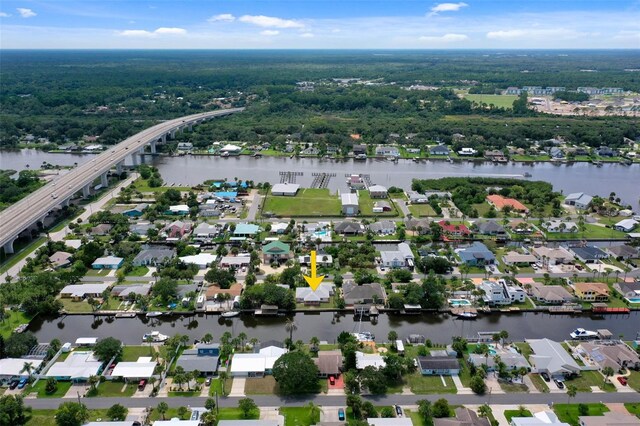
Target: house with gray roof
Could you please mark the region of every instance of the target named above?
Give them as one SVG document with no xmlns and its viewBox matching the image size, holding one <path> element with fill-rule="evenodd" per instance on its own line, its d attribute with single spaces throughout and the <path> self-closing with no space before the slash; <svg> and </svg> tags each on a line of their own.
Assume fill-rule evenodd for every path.
<svg viewBox="0 0 640 426">
<path fill-rule="evenodd" d="M 455 375 L 459 374 L 460 368 L 460 364 L 458 360 L 455 356 L 431 356 L 420 356 L 416 358 L 418 364 L 418 368 L 422 375 Z"/>
<path fill-rule="evenodd" d="M 624 219 L 614 224 L 614 229 L 615 229 L 622 232 L 630 232 L 634 230 L 639 223 L 639 222 L 633 219 Z"/>
<path fill-rule="evenodd" d="M 419 235 L 424 235 L 430 233 L 430 222 L 426 219 L 418 219 L 412 218 L 405 221 L 405 226 L 407 230 L 418 232 Z"/>
<path fill-rule="evenodd" d="M 561 285 L 544 285 L 544 283 L 536 282 L 532 282 L 528 284 L 530 287 L 527 292 L 529 295 L 537 301 L 549 304 L 561 304 L 574 301 L 575 297 Z"/>
<path fill-rule="evenodd" d="M 357 304 L 370 304 L 374 302 L 374 298 L 378 300 L 382 304 L 386 299 L 386 293 L 383 287 L 378 283 L 374 283 L 358 285 L 351 281 L 346 281 L 342 287 L 343 297 L 347 306 L 351 306 Z"/>
<path fill-rule="evenodd" d="M 579 374 L 581 370 L 580 367 L 569 353 L 563 348 L 561 344 L 546 338 L 541 339 L 526 339 L 526 342 L 532 347 L 533 354 L 528 358 L 533 367 L 532 371 L 539 373 L 546 373 L 553 377 L 564 377 Z"/>
<path fill-rule="evenodd" d="M 346 221 L 340 222 L 334 225 L 334 231 L 339 234 L 344 235 L 359 235 L 364 233 L 364 227 L 361 223 L 353 221 L 347 220 Z"/>
<path fill-rule="evenodd" d="M 613 246 L 606 248 L 606 251 L 617 259 L 630 259 L 639 257 L 640 253 L 638 249 L 632 246 L 626 244 L 622 244 L 624 245 Z"/>
<path fill-rule="evenodd" d="M 459 407 L 455 409 L 455 418 L 434 418 L 433 420 L 434 426 L 490 426 L 491 424 L 488 418 L 484 417 L 480 417 L 472 410 L 465 407 Z M 567 424 L 562 426 L 568 426 Z"/>
<path fill-rule="evenodd" d="M 451 153 L 448 147 L 444 145 L 438 145 L 431 147 L 429 150 L 429 155 L 437 156 L 438 155 L 443 156 L 447 156 Z"/>
<path fill-rule="evenodd" d="M 383 220 L 375 222 L 368 224 L 368 230 L 375 234 L 380 235 L 390 235 L 396 233 L 396 225 L 394 221 L 388 220 Z"/>
<path fill-rule="evenodd" d="M 588 208 L 593 198 L 591 195 L 586 194 L 583 192 L 578 192 L 576 193 L 572 193 L 567 196 L 564 201 L 564 204 L 577 207 L 576 208 L 584 210 Z"/>
<path fill-rule="evenodd" d="M 50 262 L 55 269 L 63 267 L 70 265 L 71 261 L 72 254 L 67 252 L 61 251 L 57 251 L 50 256 L 49 259 Z"/>
<path fill-rule="evenodd" d="M 192 349 L 186 349 L 178 359 L 176 365 L 182 367 L 187 372 L 195 371 L 196 370 L 205 375 L 212 375 L 216 373 L 218 368 L 220 352 L 220 345 L 216 343 L 199 343 Z"/>
<path fill-rule="evenodd" d="M 415 258 L 409 244 L 403 242 L 403 243 L 398 243 L 395 250 L 381 250 L 380 254 L 382 262 L 382 266 L 390 268 L 406 268 L 412 270 L 415 264 Z"/>
<path fill-rule="evenodd" d="M 458 253 L 462 263 L 471 266 L 478 266 L 491 265 L 495 263 L 495 256 L 482 242 L 474 242 L 469 247 L 459 250 Z"/>
<path fill-rule="evenodd" d="M 359 212 L 359 206 L 358 195 L 355 193 L 342 193 L 341 198 L 342 214 L 349 216 L 356 216 Z"/>
<path fill-rule="evenodd" d="M 576 257 L 576 258 L 585 263 L 596 263 L 601 260 L 609 257 L 608 254 L 601 249 L 597 247 L 593 246 L 573 246 L 568 248 Z"/>
<path fill-rule="evenodd" d="M 586 358 L 597 364 L 601 370 L 606 367 L 611 367 L 616 372 L 629 368 L 635 370 L 640 369 L 640 358 L 637 352 L 623 342 L 617 341 L 594 341 L 590 342 L 582 342 L 575 350 L 581 357 Z"/>
<path fill-rule="evenodd" d="M 518 353 L 509 351 L 502 351 L 498 354 L 501 362 L 504 363 L 509 370 L 517 370 L 521 368 L 525 368 L 529 371 L 530 366 L 525 356 Z M 477 354 L 473 353 L 469 355 L 468 362 L 479 368 L 486 364 L 487 371 L 496 371 L 498 364 L 496 361 L 496 357 L 492 355 L 486 356 L 483 354 Z"/>
<path fill-rule="evenodd" d="M 153 228 L 154 230 L 155 228 L 154 224 L 148 223 L 136 223 L 130 225 L 129 229 L 131 233 L 141 236 L 146 236 L 149 230 Z"/>
<path fill-rule="evenodd" d="M 164 246 L 143 246 L 141 251 L 136 255 L 132 262 L 133 266 L 157 266 L 165 263 L 174 257 L 176 254 L 175 250 Z"/>
<path fill-rule="evenodd" d="M 133 298 L 139 295 L 142 296 L 146 296 L 150 294 L 151 290 L 151 284 L 142 284 L 138 285 L 118 285 L 114 286 L 111 290 L 111 294 L 116 297 L 122 300 Z"/>
<path fill-rule="evenodd" d="M 98 283 L 88 283 L 84 284 L 73 284 L 65 286 L 60 292 L 60 298 L 69 298 L 75 300 L 80 300 L 91 297 L 96 298 L 101 297 L 102 293 L 110 287 L 110 284 Z"/>
<path fill-rule="evenodd" d="M 480 234 L 484 235 L 501 236 L 507 234 L 503 226 L 492 220 L 487 221 L 477 222 L 476 225 Z"/>
<path fill-rule="evenodd" d="M 615 282 L 612 287 L 625 298 L 636 298 L 640 297 L 640 282 Z"/>
</svg>

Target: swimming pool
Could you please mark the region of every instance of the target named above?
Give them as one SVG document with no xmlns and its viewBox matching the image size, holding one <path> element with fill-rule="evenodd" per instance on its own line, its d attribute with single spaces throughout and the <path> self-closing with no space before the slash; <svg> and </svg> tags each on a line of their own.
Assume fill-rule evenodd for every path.
<svg viewBox="0 0 640 426">
<path fill-rule="evenodd" d="M 630 303 L 640 303 L 640 295 L 639 297 L 635 297 L 627 298 L 625 299 Z"/>
<path fill-rule="evenodd" d="M 448 299 L 449 304 L 454 307 L 465 306 L 471 306 L 472 304 L 469 300 L 463 299 Z"/>
<path fill-rule="evenodd" d="M 327 235 L 328 231 L 323 229 L 324 230 L 320 230 L 313 232 L 314 236 L 320 237 L 325 236 Z"/>
</svg>

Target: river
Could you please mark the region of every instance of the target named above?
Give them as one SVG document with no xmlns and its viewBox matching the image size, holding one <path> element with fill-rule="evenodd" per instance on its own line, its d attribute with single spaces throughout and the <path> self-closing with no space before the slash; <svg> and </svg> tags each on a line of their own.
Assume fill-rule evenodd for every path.
<svg viewBox="0 0 640 426">
<path fill-rule="evenodd" d="M 640 329 L 640 311 L 625 315 L 612 315 L 602 318 L 585 315 L 553 315 L 545 313 L 482 314 L 474 321 L 458 320 L 444 314 L 425 314 L 412 316 L 380 315 L 377 323 L 359 322 L 351 315 L 341 316 L 334 325 L 332 312 L 312 313 L 299 313 L 293 318 L 298 328 L 294 333 L 294 340 L 300 339 L 306 342 L 314 336 L 323 341 L 334 342 L 340 332 L 369 331 L 375 334 L 378 341 L 386 341 L 389 330 L 395 330 L 401 339 L 405 339 L 411 334 L 420 334 L 436 343 L 449 343 L 453 336 L 476 337 L 478 331 L 494 331 L 507 330 L 512 340 L 547 337 L 556 340 L 569 339 L 569 333 L 579 327 L 594 330 L 607 327 L 615 336 L 623 335 L 625 339 L 635 339 Z M 106 316 L 95 318 L 90 315 L 77 315 L 51 319 L 35 318 L 28 329 L 34 332 L 40 341 L 49 341 L 57 337 L 61 342 L 73 342 L 80 337 L 114 337 L 128 344 L 139 344 L 144 333 L 155 329 L 166 335 L 185 334 L 194 340 L 210 332 L 216 340 L 227 330 L 236 336 L 243 331 L 249 338 L 255 337 L 262 341 L 274 339 L 282 340 L 287 337 L 284 317 L 257 318 L 249 314 L 226 320 L 216 315 L 201 315 L 158 319 L 134 318 L 120 318 L 107 320 Z"/>
<path fill-rule="evenodd" d="M 275 183 L 280 182 L 280 172 L 297 172 L 296 181 L 303 187 L 309 187 L 313 180 L 313 173 L 334 173 L 327 186 L 333 191 L 347 189 L 345 175 L 352 174 L 370 174 L 372 183 L 409 189 L 413 178 L 425 179 L 452 176 L 482 176 L 523 178 L 524 173 L 531 173 L 531 179 L 549 181 L 556 190 L 564 193 L 581 192 L 607 197 L 612 190 L 626 203 L 636 208 L 640 194 L 640 167 L 615 164 L 605 164 L 599 168 L 589 163 L 555 164 L 547 162 L 537 163 L 517 163 L 497 164 L 490 162 L 467 162 L 425 161 L 418 163 L 408 160 L 401 160 L 397 163 L 384 160 L 371 159 L 363 161 L 303 158 L 269 157 L 256 158 L 245 156 L 224 158 L 212 156 L 195 156 L 169 157 L 148 155 L 144 157 L 145 162 L 156 165 L 167 183 L 179 185 L 196 185 L 207 179 L 239 179 Z M 0 168 L 20 170 L 27 168 L 37 168 L 45 161 L 52 164 L 65 165 L 81 164 L 91 158 L 92 154 L 55 154 L 29 149 L 9 151 L 0 151 Z"/>
</svg>

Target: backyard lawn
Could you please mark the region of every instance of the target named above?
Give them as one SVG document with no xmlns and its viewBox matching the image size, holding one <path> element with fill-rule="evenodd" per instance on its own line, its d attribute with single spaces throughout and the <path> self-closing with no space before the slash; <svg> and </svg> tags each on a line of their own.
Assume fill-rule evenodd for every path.
<svg viewBox="0 0 640 426">
<path fill-rule="evenodd" d="M 154 357 L 157 353 L 152 346 L 123 346 L 123 354 L 122 361 L 133 362 L 137 361 L 141 357 Z"/>
<path fill-rule="evenodd" d="M 3 321 L 0 322 L 0 336 L 6 338 L 10 336 L 14 329 L 20 325 L 29 323 L 32 318 L 24 313 L 24 312 L 8 310 L 4 310 L 5 317 Z"/>
<path fill-rule="evenodd" d="M 272 213 L 278 216 L 288 217 L 295 216 L 341 216 L 341 203 L 338 196 L 330 193 L 329 189 L 314 189 L 306 188 L 300 190 L 295 197 L 268 195 L 264 203 L 263 211 Z"/>
<path fill-rule="evenodd" d="M 315 424 L 319 422 L 320 418 L 319 413 L 312 417 L 310 408 L 307 405 L 302 407 L 284 407 L 280 408 L 280 414 L 285 416 L 285 426 L 303 426 Z"/>
<path fill-rule="evenodd" d="M 414 217 L 434 217 L 438 215 L 433 208 L 428 204 L 412 204 L 408 206 L 408 210 L 412 213 Z"/>
<path fill-rule="evenodd" d="M 579 426 L 579 404 L 554 404 L 553 409 L 561 422 L 569 423 L 573 426 Z M 585 404 L 588 408 L 588 416 L 601 416 L 604 412 L 608 412 L 609 410 L 603 403 L 591 403 L 589 404 Z"/>
<path fill-rule="evenodd" d="M 555 240 L 559 239 L 563 240 L 568 239 L 576 240 L 581 239 L 597 239 L 620 238 L 625 238 L 626 234 L 623 232 L 593 224 L 585 224 L 585 230 L 572 233 L 546 233 L 546 238 L 549 240 Z"/>
<path fill-rule="evenodd" d="M 60 300 L 62 304 L 65 311 L 71 313 L 88 313 L 93 312 L 91 305 L 89 305 L 87 301 L 80 301 L 76 302 L 66 298 L 62 298 L 58 300 Z"/>
</svg>

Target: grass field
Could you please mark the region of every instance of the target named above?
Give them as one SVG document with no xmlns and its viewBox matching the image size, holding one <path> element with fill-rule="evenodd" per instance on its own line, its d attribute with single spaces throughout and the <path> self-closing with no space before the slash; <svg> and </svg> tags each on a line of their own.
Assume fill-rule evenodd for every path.
<svg viewBox="0 0 640 426">
<path fill-rule="evenodd" d="M 630 370 L 630 374 L 627 379 L 628 379 L 628 386 L 629 386 L 634 389 L 638 392 L 640 392 L 640 372 L 636 371 Z"/>
<path fill-rule="evenodd" d="M 303 426 L 315 424 L 320 420 L 318 413 L 312 418 L 311 413 L 309 407 L 283 407 L 279 409 L 281 414 L 285 416 L 285 426 Z"/>
<path fill-rule="evenodd" d="M 512 108 L 513 103 L 518 97 L 514 95 L 500 95 L 478 94 L 465 94 L 464 98 L 474 102 L 480 103 L 484 103 L 488 105 L 492 104 L 497 107 L 508 108 Z"/>
<path fill-rule="evenodd" d="M 580 231 L 573 233 L 546 233 L 547 240 L 564 239 L 573 239 L 577 240 L 585 238 L 591 239 L 622 238 L 626 238 L 626 234 L 623 232 L 593 224 L 585 224 L 585 231 Z"/>
<path fill-rule="evenodd" d="M 409 211 L 413 214 L 414 217 L 433 217 L 437 216 L 437 214 L 432 207 L 428 204 L 412 204 L 408 206 Z"/>
<path fill-rule="evenodd" d="M 418 372 L 405 377 L 405 381 L 413 393 L 418 394 L 435 394 L 456 393 L 456 388 L 451 377 L 449 376 L 443 376 L 445 380 L 446 386 L 442 383 L 440 376 L 423 376 Z"/>
<path fill-rule="evenodd" d="M 273 376 L 266 376 L 262 378 L 247 378 L 245 385 L 245 393 L 248 395 L 272 395 L 278 393 L 278 386 Z"/>
<path fill-rule="evenodd" d="M 554 404 L 553 409 L 561 422 L 569 423 L 573 426 L 579 426 L 579 404 Z M 609 410 L 603 403 L 591 403 L 589 404 L 585 404 L 588 408 L 588 416 L 601 416 L 604 412 L 608 412 Z"/>
<path fill-rule="evenodd" d="M 358 192 L 358 197 L 360 212 L 360 214 L 365 216 L 388 217 L 394 217 L 399 215 L 394 204 L 391 200 L 387 199 L 372 199 L 368 191 L 362 190 Z M 391 206 L 392 210 L 380 213 L 373 213 L 373 208 L 376 201 L 382 201 L 386 202 Z"/>
<path fill-rule="evenodd" d="M 58 410 L 52 409 L 37 409 L 33 410 L 26 423 L 25 426 L 58 426 L 55 419 L 56 411 Z M 108 417 L 106 415 L 107 409 L 89 409 L 89 421 L 95 421 L 98 419 L 105 419 Z"/>
<path fill-rule="evenodd" d="M 169 420 L 173 418 L 181 418 L 178 414 L 178 407 L 170 407 L 164 415 L 164 419 Z M 163 420 L 163 416 L 159 413 L 155 407 L 149 407 L 153 410 L 149 416 L 149 421 L 154 422 L 158 420 Z M 190 411 L 188 411 L 188 414 L 183 417 L 182 420 L 186 420 L 190 418 Z M 220 415 L 226 409 L 220 409 Z M 234 417 L 232 418 L 224 418 L 227 419 L 237 419 Z"/>
<path fill-rule="evenodd" d="M 121 382 L 109 381 L 103 381 L 97 388 L 97 393 L 91 397 L 130 397 L 135 393 L 136 389 L 136 384 L 128 384 L 123 392 L 123 388 L 126 383 Z"/>
<path fill-rule="evenodd" d="M 149 268 L 146 266 L 136 266 L 127 275 L 132 276 L 142 276 L 146 275 L 149 271 Z"/>
<path fill-rule="evenodd" d="M 24 395 L 28 395 L 32 393 L 37 393 L 37 398 L 62 398 L 67 392 L 71 386 L 71 382 L 58 382 L 56 391 L 52 393 L 48 393 L 45 391 L 47 379 L 37 381 L 39 382 L 34 386 L 30 386 L 25 390 Z"/>
<path fill-rule="evenodd" d="M 64 310 L 71 313 L 88 313 L 92 312 L 92 307 L 85 301 L 80 301 L 76 302 L 66 298 L 59 299 L 62 303 Z"/>
<path fill-rule="evenodd" d="M 634 414 L 639 417 L 640 417 L 640 403 L 627 403 L 626 402 L 625 407 L 629 413 Z"/>
<path fill-rule="evenodd" d="M 0 321 L 0 336 L 6 338 L 10 336 L 14 329 L 20 325 L 29 323 L 32 317 L 25 314 L 24 312 L 8 310 L 4 310 L 5 316 L 4 321 Z"/>
<path fill-rule="evenodd" d="M 218 420 L 237 420 L 246 419 L 242 415 L 242 413 L 239 408 L 219 408 Z M 254 419 L 254 420 L 259 418 L 259 411 L 255 410 L 247 419 Z"/>
<path fill-rule="evenodd" d="M 575 385 L 579 393 L 580 392 L 592 392 L 591 386 L 597 386 L 601 389 L 607 392 L 615 392 L 615 386 L 610 383 L 604 383 L 604 378 L 599 372 L 595 371 L 582 371 L 578 377 L 566 380 L 564 385 Z"/>
<path fill-rule="evenodd" d="M 264 203 L 263 211 L 272 213 L 278 216 L 288 217 L 297 216 L 341 216 L 341 205 L 340 200 L 337 195 L 332 195 L 328 189 L 314 189 L 306 188 L 300 190 L 295 197 L 268 195 Z"/>
</svg>

